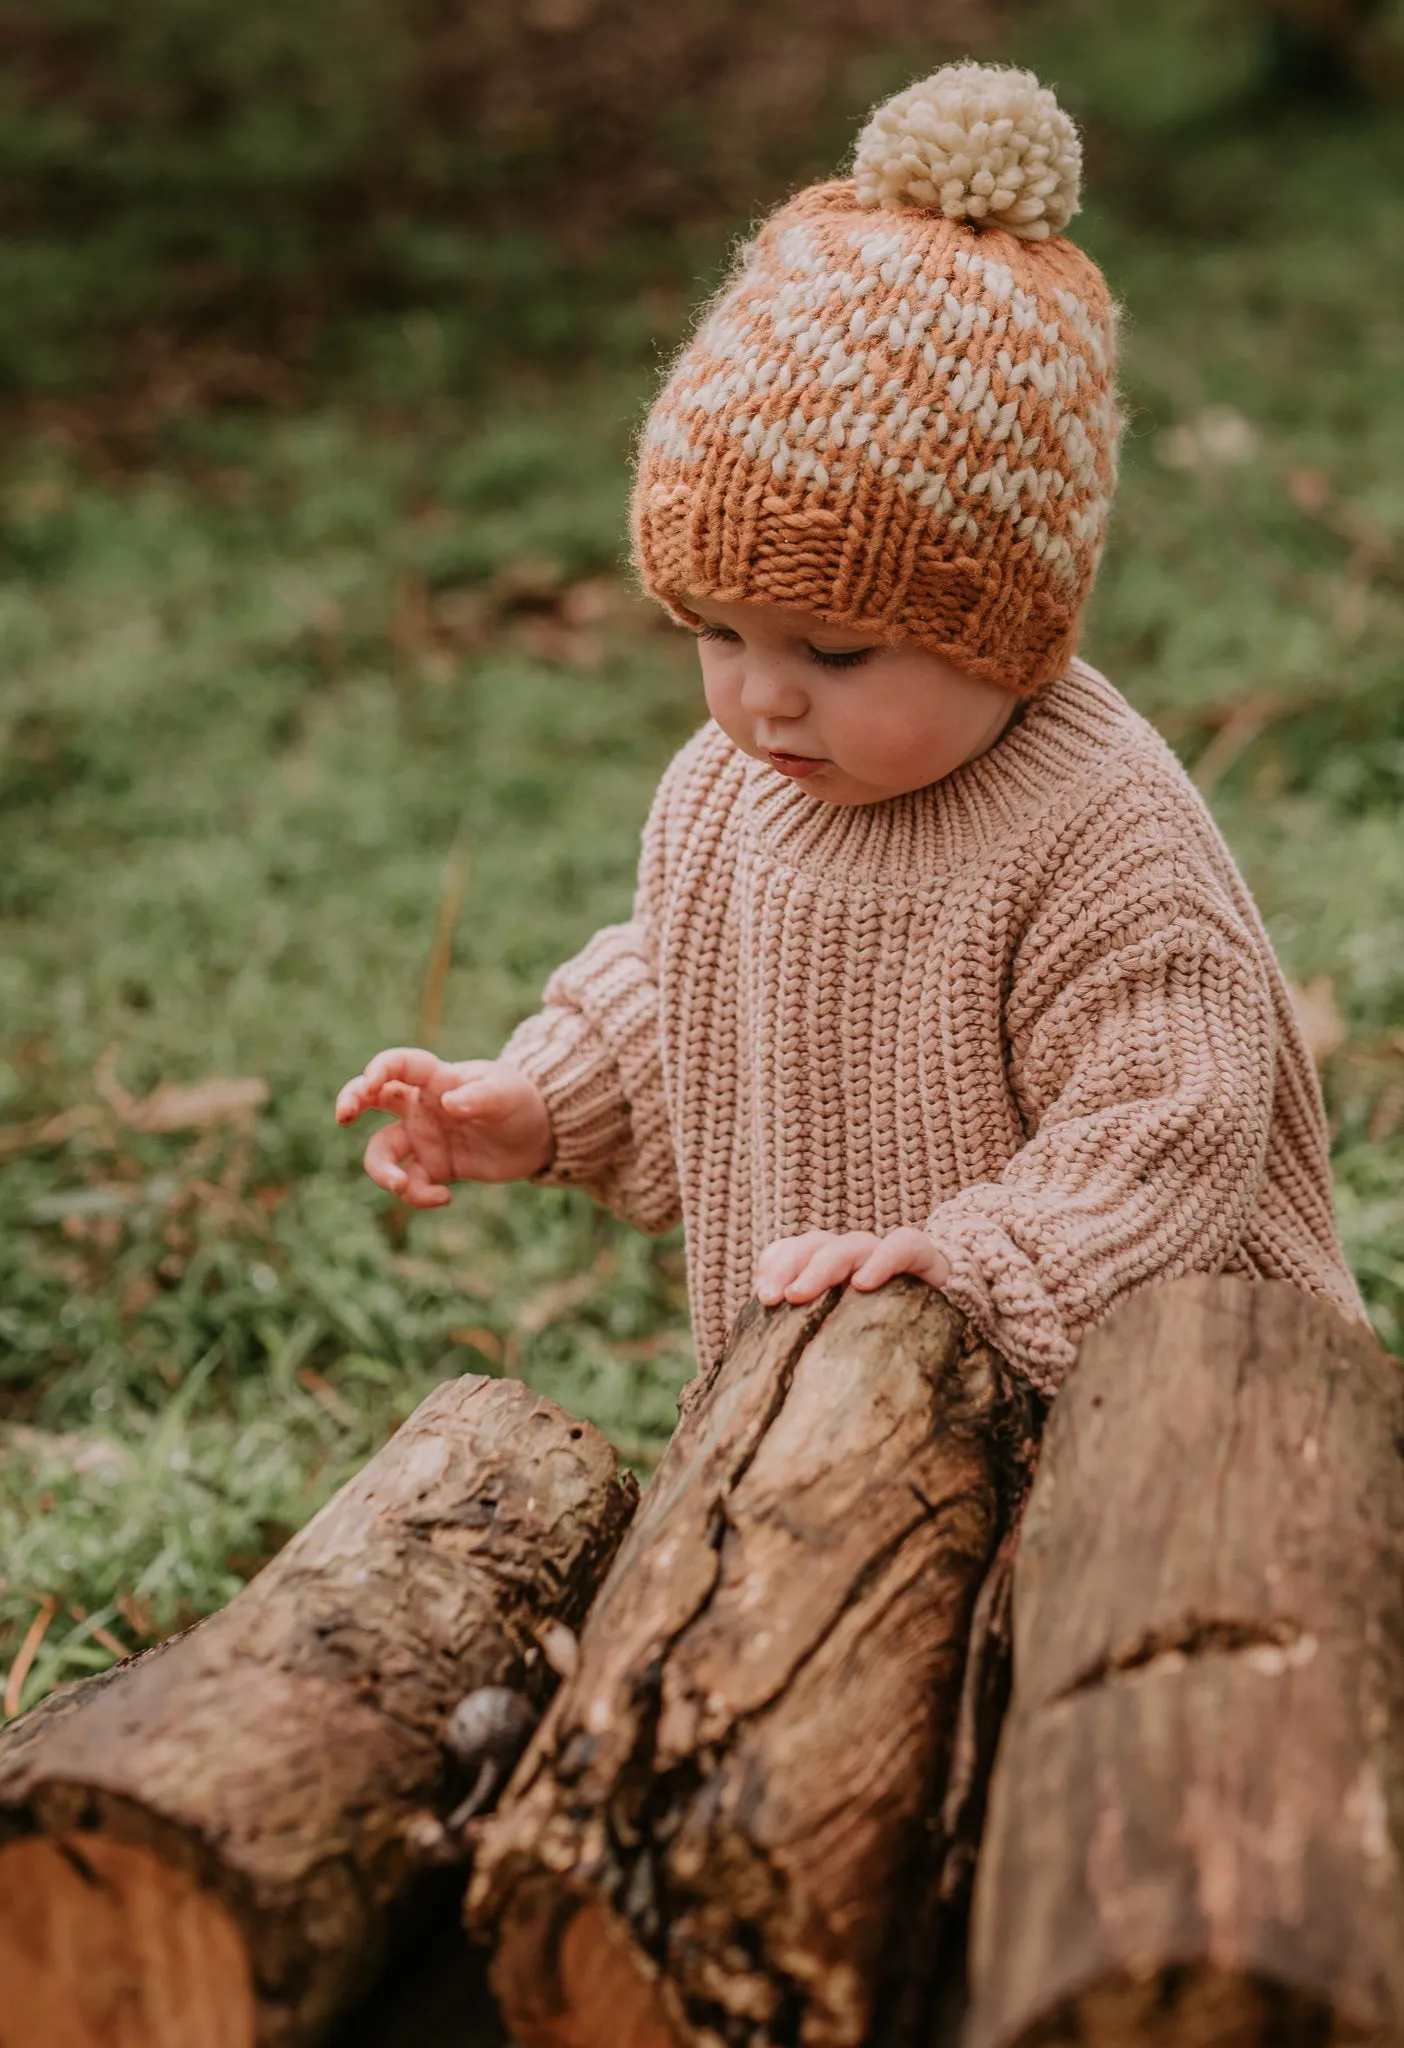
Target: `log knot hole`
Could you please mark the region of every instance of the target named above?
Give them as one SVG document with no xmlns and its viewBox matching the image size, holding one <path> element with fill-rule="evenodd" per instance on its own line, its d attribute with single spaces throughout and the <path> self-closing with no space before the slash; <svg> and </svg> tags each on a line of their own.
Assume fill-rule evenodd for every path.
<svg viewBox="0 0 1404 2048">
<path fill-rule="evenodd" d="M 1240 1655 L 1255 1669 L 1270 1677 L 1311 1662 L 1317 1652 L 1318 1637 L 1287 1621 L 1252 1621 L 1191 1616 L 1171 1627 L 1148 1630 L 1129 1644 L 1100 1658 L 1052 1696 L 1056 1704 L 1094 1689 L 1112 1678 L 1140 1672 L 1155 1664 L 1172 1665 L 1211 1655 Z"/>
</svg>

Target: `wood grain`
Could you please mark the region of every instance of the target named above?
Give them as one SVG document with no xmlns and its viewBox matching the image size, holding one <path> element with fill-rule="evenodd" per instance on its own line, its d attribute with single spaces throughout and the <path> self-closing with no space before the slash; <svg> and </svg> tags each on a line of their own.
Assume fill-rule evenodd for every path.
<svg viewBox="0 0 1404 2048">
<path fill-rule="evenodd" d="M 254 2038 L 255 2010 L 248 1961 L 237 1927 L 225 1908 L 187 1873 L 173 1868 L 146 1849 L 87 1834 L 71 1833 L 13 1842 L 0 1851 L 0 2048 L 193 2048 L 244 2048 Z"/>
<path fill-rule="evenodd" d="M 1091 1337 L 1052 1414 L 1015 1569 L 1015 1689 L 994 1781 L 974 1905 L 972 2048 L 1038 2044 L 1393 2043 L 1404 2039 L 1404 1378 L 1368 1333 L 1284 1285 L 1196 1277 L 1135 1297 Z"/>
<path fill-rule="evenodd" d="M 91 1863 L 123 1848 L 130 1941 L 151 1878 L 204 1901 L 210 1924 L 237 1929 L 259 2042 L 289 2048 L 318 2040 L 374 1977 L 399 1926 L 417 1917 L 446 1874 L 423 1868 L 415 1827 L 456 1797 L 438 1741 L 447 1713 L 464 1693 L 484 1684 L 512 1686 L 543 1702 L 552 1682 L 535 1635 L 552 1618 L 576 1628 L 628 1522 L 637 1494 L 602 1435 L 516 1384 L 469 1376 L 440 1386 L 379 1454 L 224 1611 L 155 1651 L 54 1696 L 0 1734 L 0 1865 L 14 1893 L 64 1889 L 63 1937 L 35 1947 L 28 1965 L 33 1998 L 72 2003 L 75 2047 L 108 2048 L 109 2035 L 79 2025 L 87 1992 L 75 1961 L 89 1940 L 115 1941 L 112 1886 L 74 1887 L 73 1851 Z M 134 1945 L 132 1961 L 151 2009 L 185 1968 L 175 1950 L 143 1972 Z M 253 2037 L 232 2002 L 230 2047 Z"/>
</svg>

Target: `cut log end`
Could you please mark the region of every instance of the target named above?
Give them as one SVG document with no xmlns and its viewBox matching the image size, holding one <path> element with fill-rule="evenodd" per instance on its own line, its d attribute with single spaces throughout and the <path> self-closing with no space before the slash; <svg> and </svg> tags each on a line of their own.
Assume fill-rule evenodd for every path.
<svg viewBox="0 0 1404 2048">
<path fill-rule="evenodd" d="M 413 1930 L 460 1859 L 450 1822 L 487 1804 L 551 1686 L 537 1638 L 551 1624 L 574 1630 L 622 1535 L 637 1497 L 604 1437 L 518 1384 L 468 1377 L 442 1384 L 382 1450 L 223 1612 L 147 1654 L 49 1698 L 0 1733 L 0 1831 L 14 1839 L 9 1889 L 36 1930 L 26 1996 L 52 1999 L 65 1978 L 99 2016 L 53 2031 L 35 2023 L 13 2036 L 0 1999 L 0 2048 L 166 2048 L 236 2048 L 251 2040 L 250 1982 L 260 2048 L 311 2048 L 363 1993 L 396 1942 Z M 102 2014 L 144 2001 L 172 2018 L 113 2033 Z M 144 1961 L 139 1931 L 169 1921 L 159 1970 Z M 219 1973 L 203 1952 L 228 1962 L 243 1991 L 216 2000 Z M 188 2023 L 182 2002 L 200 1992 L 222 2016 Z M 123 1880 L 83 1882 L 83 1869 L 105 1872 L 108 1858 Z M 199 1905 L 189 1870 L 197 1868 L 214 1897 Z M 163 1883 L 180 1911 L 156 1912 Z"/>
<path fill-rule="evenodd" d="M 1022 2034 L 1010 2048 L 1124 2048 L 1131 2041 L 1139 2048 L 1321 2048 L 1387 2048 L 1386 2036 L 1345 2025 L 1321 2000 L 1277 1983 L 1203 1965 L 1164 1968 L 1141 1978 L 1124 1973 L 1101 1981 Z"/>
<path fill-rule="evenodd" d="M 613 2048 L 683 2048 L 683 2037 L 672 2027 L 664 2008 L 656 1973 L 649 1970 L 625 1926 L 601 1903 L 556 1893 L 538 1884 L 525 1886 L 513 1901 L 513 1925 L 504 1953 L 534 1959 L 532 1969 L 508 1975 L 499 1970 L 497 1988 L 513 2017 L 513 2038 L 520 2048 L 595 2048 L 607 2040 Z"/>
<path fill-rule="evenodd" d="M 169 1865 L 146 1848 L 77 1831 L 13 1842 L 0 1851 L 0 1984 L 5 1988 L 0 2040 L 59 2048 L 239 2048 L 254 2048 L 257 2010 L 244 1945 L 232 1916 L 194 1877 Z"/>
</svg>

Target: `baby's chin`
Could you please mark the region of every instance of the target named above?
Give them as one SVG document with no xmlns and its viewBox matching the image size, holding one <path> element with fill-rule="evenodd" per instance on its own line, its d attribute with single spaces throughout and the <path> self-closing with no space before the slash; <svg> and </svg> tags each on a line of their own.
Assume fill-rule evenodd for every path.
<svg viewBox="0 0 1404 2048">
<path fill-rule="evenodd" d="M 894 800 L 928 786 L 928 779 L 894 776 L 871 781 L 836 762 L 830 760 L 820 771 L 801 777 L 784 777 L 806 796 L 837 807 L 863 807 Z M 750 748 L 754 756 L 779 773 L 767 753 Z"/>
<path fill-rule="evenodd" d="M 862 807 L 895 800 L 929 786 L 928 782 L 906 780 L 890 783 L 870 784 L 837 770 L 832 783 L 818 779 L 805 785 L 806 791 L 817 799 L 839 807 Z"/>
</svg>

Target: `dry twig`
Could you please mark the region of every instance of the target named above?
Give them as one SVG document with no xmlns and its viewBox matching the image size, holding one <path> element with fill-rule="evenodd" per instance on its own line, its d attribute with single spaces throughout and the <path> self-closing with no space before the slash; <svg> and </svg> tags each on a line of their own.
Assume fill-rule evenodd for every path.
<svg viewBox="0 0 1404 2048">
<path fill-rule="evenodd" d="M 59 1604 L 56 1596 L 46 1595 L 41 1601 L 9 1673 L 3 1696 L 3 1715 L 8 1721 L 19 1713 L 25 1684 Z"/>
</svg>

